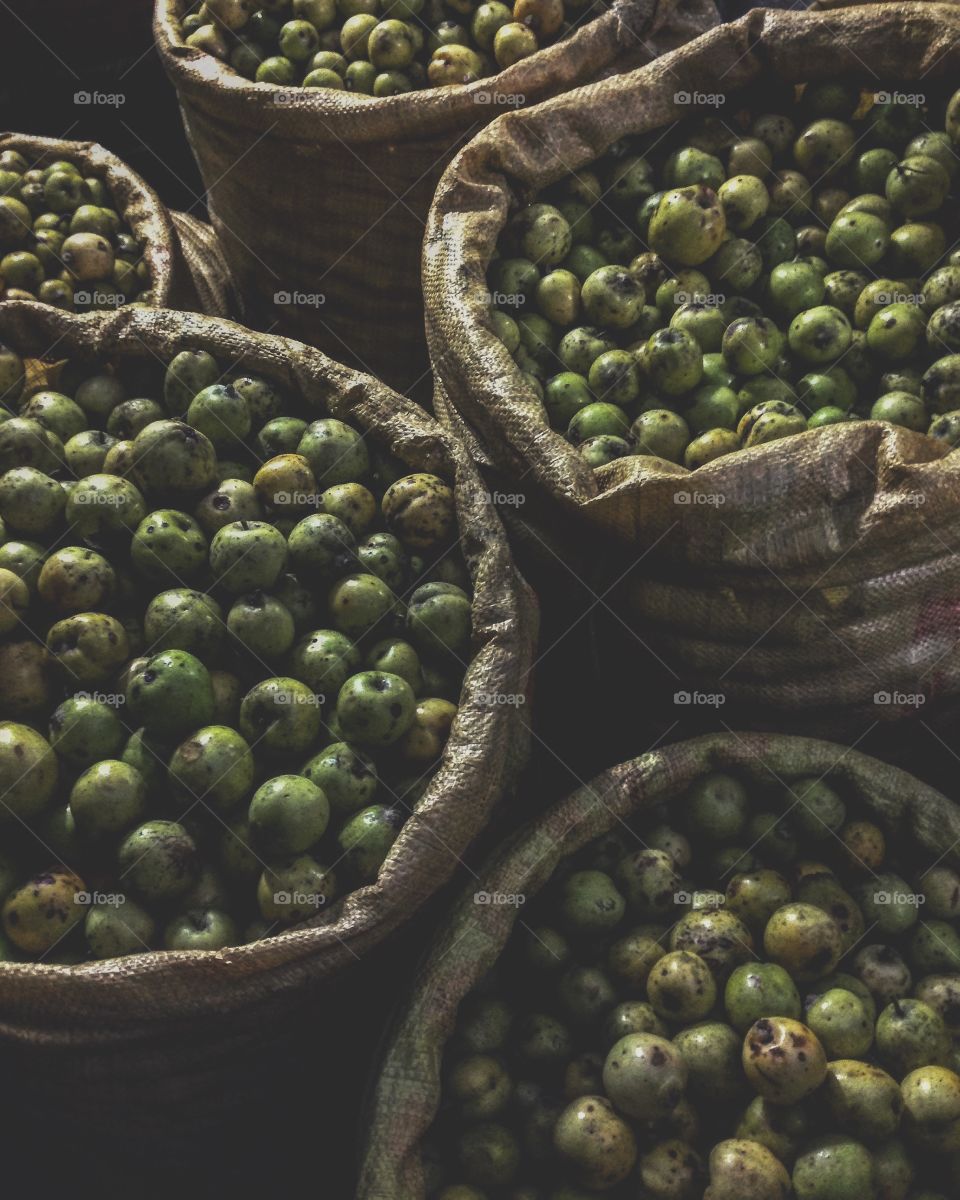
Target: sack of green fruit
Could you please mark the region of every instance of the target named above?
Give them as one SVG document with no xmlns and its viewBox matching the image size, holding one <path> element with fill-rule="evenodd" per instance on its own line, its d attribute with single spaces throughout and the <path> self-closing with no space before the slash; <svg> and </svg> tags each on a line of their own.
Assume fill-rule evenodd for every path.
<svg viewBox="0 0 960 1200">
<path fill-rule="evenodd" d="M 242 1104 L 259 1077 L 255 1064 L 274 1059 L 312 1012 L 306 998 L 378 944 L 441 885 L 512 783 L 527 741 L 521 706 L 536 630 L 536 605 L 511 563 L 502 528 L 465 454 L 420 408 L 314 350 L 213 318 L 141 308 L 79 318 L 30 301 L 0 308 L 0 534 L 0 740 L 3 1050 L 23 1063 L 28 1105 L 89 1105 L 132 1134 Z M 77 1055 L 88 1064 L 89 1097 L 62 1090 L 64 1064 Z M 143 1095 L 146 1065 L 156 1088 Z"/>
<path fill-rule="evenodd" d="M 842 705 L 857 721 L 901 715 L 905 706 L 873 703 L 878 695 L 956 695 L 960 681 L 956 613 L 960 564 L 952 534 L 960 503 L 960 463 L 951 452 L 960 436 L 960 258 L 956 252 L 960 20 L 955 6 L 885 4 L 828 14 L 757 10 L 630 74 L 605 80 L 499 120 L 462 151 L 443 178 L 431 215 L 423 254 L 427 325 L 438 381 L 436 407 L 456 420 L 502 491 L 526 493 L 520 514 L 530 541 L 584 574 L 600 565 L 609 602 L 673 672 L 674 685 L 707 688 L 767 716 Z"/>
<path fill-rule="evenodd" d="M 211 216 L 244 301 L 247 323 L 282 331 L 360 366 L 404 391 L 424 382 L 428 369 L 419 281 L 419 253 L 427 210 L 441 172 L 457 147 L 500 112 L 542 99 L 626 63 L 641 62 L 716 23 L 714 0 L 620 0 L 517 0 L 515 6 L 471 0 L 338 0 L 213 0 L 200 6 L 190 0 L 158 0 L 154 32 L 165 68 L 177 91 L 188 136 L 209 193 Z"/>
<path fill-rule="evenodd" d="M 478 1200 L 494 1196 L 542 1200 L 581 1200 L 602 1195 L 649 1200 L 943 1200 L 955 1194 L 960 1143 L 960 930 L 960 808 L 902 771 L 833 743 L 789 736 L 728 733 L 675 744 L 614 768 L 583 787 L 509 842 L 481 868 L 439 935 L 394 1031 L 374 1097 L 360 1191 L 361 1200 Z"/>
<path fill-rule="evenodd" d="M 7 133 L 0 136 L 0 300 L 35 299 L 64 311 L 86 312 L 115 309 L 134 302 L 160 307 L 201 308 L 212 315 L 229 315 L 234 300 L 228 295 L 225 269 L 210 227 L 185 214 L 171 214 L 151 187 L 115 155 L 96 144 Z"/>
</svg>

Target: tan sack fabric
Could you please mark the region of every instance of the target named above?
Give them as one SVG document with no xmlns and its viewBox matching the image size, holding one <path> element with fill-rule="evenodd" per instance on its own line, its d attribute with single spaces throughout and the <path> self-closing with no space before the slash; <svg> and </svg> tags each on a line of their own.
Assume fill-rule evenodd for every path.
<svg viewBox="0 0 960 1200">
<path fill-rule="evenodd" d="M 219 240 L 212 226 L 185 212 L 173 211 L 171 217 L 185 265 L 189 273 L 197 304 L 197 310 L 208 315 L 234 317 L 240 313 L 240 302 L 232 282 Z"/>
<path fill-rule="evenodd" d="M 838 8 L 856 7 L 887 2 L 887 0 L 814 0 L 808 7 L 813 10 L 826 11 Z M 960 0 L 922 0 L 922 2 L 937 3 L 957 4 Z"/>
<path fill-rule="evenodd" d="M 835 426 L 729 455 L 693 472 L 651 457 L 629 456 L 594 472 L 561 434 L 550 429 L 542 405 L 488 324 L 486 268 L 509 213 L 544 187 L 593 160 L 616 138 L 662 129 L 686 114 L 674 101 L 676 92 L 724 92 L 731 120 L 737 89 L 767 78 L 796 82 L 859 74 L 867 86 L 888 79 L 953 85 L 960 80 L 960 10 L 948 4 L 876 4 L 827 14 L 756 10 L 629 74 L 597 82 L 525 111 L 504 115 L 463 149 L 443 177 L 430 215 L 423 259 L 428 335 L 437 378 L 436 412 L 460 415 L 462 434 L 501 489 L 525 491 L 524 535 L 554 561 L 559 558 L 611 582 L 637 567 L 609 599 L 684 684 L 716 689 L 764 714 L 847 705 L 851 720 L 895 718 L 906 710 L 895 703 L 874 705 L 875 693 L 922 695 L 930 701 L 960 692 L 960 558 L 954 533 L 960 514 L 960 456 L 919 434 L 869 421 Z"/>
<path fill-rule="evenodd" d="M 678 802 L 698 775 L 725 770 L 762 785 L 828 773 L 842 794 L 853 796 L 862 812 L 876 817 L 890 837 L 913 838 L 936 859 L 957 866 L 960 837 L 960 807 L 907 773 L 858 752 L 830 742 L 788 736 L 730 732 L 681 742 L 614 767 L 585 785 L 512 838 L 482 866 L 438 934 L 394 1030 L 372 1102 L 358 1200 L 425 1200 L 420 1146 L 438 1108 L 443 1047 L 453 1031 L 458 1005 L 499 958 L 516 921 L 521 919 L 531 898 L 545 886 L 560 861 L 607 832 L 643 831 L 645 815 Z M 492 894 L 525 895 L 527 905 L 477 904 L 473 894 L 479 889 Z"/>
<path fill-rule="evenodd" d="M 232 322 L 163 310 L 130 308 L 97 316 L 75 317 L 27 301 L 0 305 L 0 341 L 41 358 L 53 347 L 52 358 L 133 365 L 147 358 L 165 362 L 182 349 L 207 349 L 222 363 L 264 375 L 289 395 L 298 393 L 318 411 L 352 422 L 412 468 L 445 473 L 455 486 L 462 548 L 473 582 L 473 658 L 466 676 L 457 718 L 436 774 L 397 838 L 375 883 L 348 894 L 321 917 L 271 939 L 217 952 L 160 952 L 73 967 L 0 963 L 0 1057 L 16 1075 L 23 1103 L 59 1120 L 82 1108 L 85 1120 L 133 1138 L 223 1114 L 253 1099 L 259 1075 L 315 1014 L 318 992 L 390 934 L 451 876 L 459 857 L 509 790 L 525 754 L 527 735 L 520 707 L 491 702 L 491 696 L 526 692 L 537 626 L 536 602 L 512 565 L 502 527 L 466 454 L 423 410 L 381 385 L 293 341 L 250 332 Z"/>
<path fill-rule="evenodd" d="M 178 21 L 188 7 L 186 0 L 156 0 L 155 33 L 160 55 L 178 94 L 186 129 L 208 193 L 211 216 L 245 306 L 247 323 L 294 336 L 377 375 L 402 391 L 423 383 L 428 368 L 419 277 L 419 257 L 426 215 L 437 181 L 455 149 L 507 107 L 533 103 L 626 64 L 633 65 L 689 39 L 718 21 L 713 0 L 622 0 L 569 38 L 494 76 L 469 85 L 422 90 L 377 100 L 347 92 L 254 84 L 208 54 L 183 44 Z"/>
</svg>

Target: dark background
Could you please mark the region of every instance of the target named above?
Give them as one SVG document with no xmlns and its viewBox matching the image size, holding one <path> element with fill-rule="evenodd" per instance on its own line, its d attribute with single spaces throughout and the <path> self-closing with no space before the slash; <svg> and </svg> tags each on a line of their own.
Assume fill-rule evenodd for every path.
<svg viewBox="0 0 960 1200">
<path fill-rule="evenodd" d="M 68 1194 L 194 1195 L 311 1192 L 325 1200 L 345 1200 L 352 1195 L 356 1160 L 364 1130 L 365 1094 L 397 1007 L 449 899 L 468 877 L 462 869 L 453 884 L 385 946 L 362 962 L 330 992 L 317 999 L 310 1034 L 264 1086 L 262 1101 L 220 1127 L 189 1131 L 174 1150 L 161 1137 L 148 1151 L 125 1144 L 123 1134 L 85 1121 L 82 1109 L 70 1129 L 52 1126 L 18 1105 L 18 1079 L 8 1077 L 0 1093 L 5 1168 L 17 1179 L 42 1164 L 44 1184 L 64 1183 Z M 204 216 L 202 186 L 184 136 L 175 97 L 152 48 L 150 0 L 76 0 L 71 4 L 0 0 L 0 129 L 100 142 L 139 171 L 169 205 Z M 567 567 L 524 564 L 542 599 L 541 656 L 536 669 L 532 762 L 518 794 L 467 860 L 474 867 L 504 830 L 607 766 L 646 751 L 658 740 L 677 741 L 733 714 L 700 714 L 672 706 L 672 686 L 653 658 L 639 648 L 631 657 L 606 650 L 615 627 L 604 605 Z M 875 735 L 865 747 L 916 769 L 927 781 L 951 786 L 954 757 L 921 725 L 891 742 Z M 122 93 L 124 104 L 114 107 L 75 104 L 75 92 Z M 725 4 L 725 16 L 739 16 L 747 5 Z M 55 21 L 43 17 L 47 8 L 60 14 Z"/>
</svg>

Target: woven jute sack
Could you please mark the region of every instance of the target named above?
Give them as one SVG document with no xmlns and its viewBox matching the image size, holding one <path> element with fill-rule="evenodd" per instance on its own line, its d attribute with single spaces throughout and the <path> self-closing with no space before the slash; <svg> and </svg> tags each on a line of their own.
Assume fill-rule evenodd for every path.
<svg viewBox="0 0 960 1200">
<path fill-rule="evenodd" d="M 15 150 L 24 155 L 32 167 L 42 167 L 61 158 L 76 163 L 83 173 L 103 179 L 114 201 L 115 210 L 142 246 L 142 256 L 149 270 L 150 305 L 196 310 L 219 316 L 233 316 L 237 309 L 224 260 L 211 227 L 189 215 L 172 213 L 149 184 L 118 157 L 97 143 L 48 138 L 10 132 L 0 134 L 0 151 Z"/>
<path fill-rule="evenodd" d="M 635 64 L 691 38 L 718 20 L 713 0 L 622 0 L 567 39 L 494 76 L 469 85 L 424 90 L 377 100 L 347 92 L 254 84 L 204 52 L 184 45 L 178 28 L 188 0 L 156 0 L 155 33 L 160 55 L 178 94 L 185 127 L 207 189 L 211 216 L 245 305 L 245 321 L 315 344 L 339 359 L 356 363 L 404 391 L 423 381 L 428 367 L 419 276 L 419 257 L 427 211 L 439 177 L 456 149 L 508 105 L 530 104 L 626 64 Z"/>
<path fill-rule="evenodd" d="M 827 11 L 839 8 L 858 7 L 886 2 L 886 0 L 814 0 L 808 7 L 816 11 Z M 957 4 L 960 0 L 922 0 L 922 2 L 936 3 Z"/>
<path fill-rule="evenodd" d="M 360 1200 L 425 1200 L 421 1146 L 439 1105 L 443 1049 L 454 1028 L 459 1003 L 495 964 L 531 899 L 546 885 L 561 861 L 606 833 L 635 834 L 641 846 L 643 831 L 656 821 L 669 820 L 671 805 L 681 802 L 688 787 L 701 774 L 725 770 L 765 788 L 802 777 L 828 777 L 844 797 L 887 832 L 889 839 L 910 839 L 934 860 L 956 865 L 960 860 L 960 807 L 914 777 L 866 755 L 831 742 L 793 736 L 730 732 L 679 742 L 614 767 L 578 789 L 548 813 L 513 836 L 481 868 L 439 932 L 396 1023 L 372 1099 L 359 1193 Z M 489 895 L 525 896 L 524 906 L 476 903 L 477 889 Z"/>
<path fill-rule="evenodd" d="M 465 147 L 444 174 L 430 215 L 423 259 L 428 337 L 437 377 L 436 410 L 454 421 L 500 489 L 524 492 L 523 533 L 544 555 L 600 577 L 595 590 L 605 600 L 666 664 L 677 684 L 708 687 L 760 714 L 814 712 L 828 703 L 843 706 L 852 724 L 917 711 L 894 703 L 874 705 L 875 694 L 945 696 L 960 691 L 960 558 L 951 532 L 960 514 L 960 458 L 921 435 L 867 421 L 804 434 L 728 456 L 695 471 L 647 457 L 627 457 L 594 472 L 561 434 L 550 429 L 541 403 L 489 326 L 486 272 L 499 234 L 511 212 L 548 184 L 596 159 L 616 138 L 666 129 L 688 111 L 674 102 L 676 92 L 724 93 L 732 113 L 739 88 L 770 81 L 862 77 L 868 86 L 890 79 L 953 86 L 960 63 L 960 10 L 953 5 L 882 4 L 828 13 L 755 10 L 636 71 L 577 89 L 529 110 L 503 116 Z"/>
<path fill-rule="evenodd" d="M 461 549 L 473 582 L 473 649 L 450 739 L 428 789 L 404 824 L 375 882 L 349 893 L 322 916 L 267 940 L 217 952 L 158 952 L 71 967 L 0 963 L 0 1062 L 19 1082 L 24 1104 L 62 1120 L 82 1108 L 86 1125 L 147 1143 L 167 1129 L 187 1133 L 253 1103 L 269 1069 L 283 1053 L 291 1058 L 306 1023 L 316 1019 L 318 996 L 407 919 L 451 876 L 460 856 L 506 795 L 525 756 L 528 735 L 521 707 L 492 701 L 491 697 L 526 694 L 537 628 L 536 601 L 513 567 L 503 530 L 468 456 L 422 409 L 376 382 L 294 341 L 251 332 L 232 322 L 173 311 L 129 308 L 100 316 L 74 317 L 26 301 L 0 305 L 0 340 L 28 355 L 28 377 L 42 382 L 43 373 L 29 358 L 113 365 L 135 376 L 144 362 L 160 364 L 182 349 L 207 349 L 221 362 L 261 375 L 317 410 L 351 422 L 413 469 L 442 473 L 455 487 Z"/>
</svg>

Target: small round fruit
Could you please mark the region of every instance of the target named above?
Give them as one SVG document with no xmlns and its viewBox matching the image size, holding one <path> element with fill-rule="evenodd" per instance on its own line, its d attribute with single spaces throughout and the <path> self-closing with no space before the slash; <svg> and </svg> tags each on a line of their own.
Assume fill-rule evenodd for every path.
<svg viewBox="0 0 960 1200">
<path fill-rule="evenodd" d="M 2 910 L 2 921 L 5 934 L 18 949 L 32 956 L 43 956 L 53 949 L 86 915 L 84 900 L 86 892 L 83 880 L 68 868 L 58 866 L 35 875 L 6 898 Z"/>
<path fill-rule="evenodd" d="M 763 943 L 765 952 L 770 959 L 785 968 L 797 980 L 811 980 L 830 972 L 836 967 L 842 948 L 841 934 L 836 922 L 827 912 L 808 904 L 789 904 L 773 913 L 765 928 Z"/>
<path fill-rule="evenodd" d="M 553 1142 L 557 1154 L 584 1187 L 605 1189 L 614 1186 L 626 1178 L 634 1167 L 637 1155 L 637 1144 L 631 1128 L 616 1114 L 608 1099 L 600 1096 L 584 1096 L 574 1101 L 559 1115 L 554 1129 Z"/>
<path fill-rule="evenodd" d="M 703 1196 L 708 1200 L 788 1200 L 791 1194 L 790 1178 L 783 1164 L 761 1143 L 734 1137 L 717 1143 L 711 1151 L 709 1159 L 710 1184 Z"/>
<path fill-rule="evenodd" d="M 258 844 L 270 858 L 294 855 L 306 851 L 324 835 L 329 819 L 329 805 L 322 790 L 304 776 L 282 775 L 266 781 L 255 792 L 251 801 L 248 815 L 250 827 Z"/>
<path fill-rule="evenodd" d="M 697 955 L 686 951 L 672 951 L 661 958 L 651 970 L 647 983 L 648 998 L 655 1011 L 664 1019 L 677 1022 L 688 1022 L 705 1018 L 716 1001 L 717 985 L 708 965 Z"/>
<path fill-rule="evenodd" d="M 127 836 L 119 848 L 117 861 L 120 883 L 129 885 L 147 904 L 171 901 L 187 892 L 194 882 L 199 865 L 197 847 L 185 828 L 176 822 L 161 820 L 152 820 L 142 825 Z"/>
<path fill-rule="evenodd" d="M 652 1120 L 669 1114 L 683 1098 L 689 1071 L 683 1056 L 673 1043 L 657 1035 L 640 1033 L 621 1038 L 609 1051 L 603 1067 L 604 1090 L 617 1109 L 638 1120 Z"/>
<path fill-rule="evenodd" d="M 743 1046 L 742 1063 L 748 1081 L 758 1094 L 774 1105 L 790 1105 L 815 1091 L 826 1076 L 827 1060 L 822 1046 L 815 1034 L 798 1020 L 780 1017 L 765 1017 L 754 1023 L 746 1033 Z"/>
<path fill-rule="evenodd" d="M 387 527 L 409 548 L 421 551 L 435 549 L 450 540 L 456 529 L 456 517 L 453 491 L 443 480 L 434 475 L 420 473 L 403 477 L 390 485 L 383 497 L 382 508 Z"/>
</svg>

